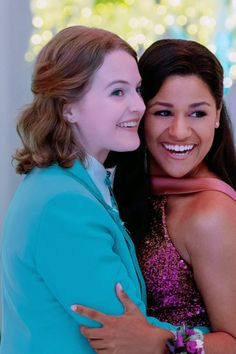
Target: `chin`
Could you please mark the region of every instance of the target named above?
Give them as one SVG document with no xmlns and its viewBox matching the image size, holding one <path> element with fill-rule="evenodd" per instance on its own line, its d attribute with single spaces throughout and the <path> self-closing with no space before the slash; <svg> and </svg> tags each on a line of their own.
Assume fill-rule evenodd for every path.
<svg viewBox="0 0 236 354">
<path fill-rule="evenodd" d="M 178 171 L 165 171 L 164 174 L 166 177 L 175 178 L 182 178 L 187 177 L 188 173 L 189 172 L 183 171 L 185 172 L 181 171 L 177 172 Z"/>
<path fill-rule="evenodd" d="M 166 177 L 175 178 L 184 178 L 189 176 L 193 170 L 192 167 L 186 166 L 186 168 L 177 165 L 172 164 L 172 163 L 167 165 L 167 164 L 162 163 L 164 164 L 159 164 L 160 173 L 162 170 L 162 175 L 163 173 Z"/>
<path fill-rule="evenodd" d="M 136 141 L 130 142 L 127 144 L 122 144 L 124 145 L 119 148 L 118 150 L 118 147 L 115 151 L 123 152 L 128 151 L 126 152 L 131 151 L 133 151 L 137 149 L 138 149 L 138 148 L 140 144 L 140 140 L 138 138 Z"/>
</svg>

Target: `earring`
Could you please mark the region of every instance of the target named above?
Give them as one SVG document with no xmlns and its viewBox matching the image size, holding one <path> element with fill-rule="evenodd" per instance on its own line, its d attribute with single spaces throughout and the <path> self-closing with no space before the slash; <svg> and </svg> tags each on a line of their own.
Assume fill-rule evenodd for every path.
<svg viewBox="0 0 236 354">
<path fill-rule="evenodd" d="M 220 125 L 219 122 L 216 122 L 215 125 L 216 130 L 219 126 Z"/>
</svg>

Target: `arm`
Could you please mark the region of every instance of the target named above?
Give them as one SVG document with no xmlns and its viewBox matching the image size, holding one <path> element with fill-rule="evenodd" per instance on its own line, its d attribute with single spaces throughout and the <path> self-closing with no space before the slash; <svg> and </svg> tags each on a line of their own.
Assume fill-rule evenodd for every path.
<svg viewBox="0 0 236 354">
<path fill-rule="evenodd" d="M 190 257 L 196 283 L 203 297 L 214 334 L 213 332 L 204 336 L 206 354 L 220 354 L 224 353 L 231 354 L 236 353 L 236 270 L 236 204 L 231 199 L 220 194 L 212 192 L 203 202 L 200 213 L 196 213 L 194 217 L 189 219 L 190 223 L 186 230 L 192 229 L 191 235 L 188 230 L 187 246 Z"/>
<path fill-rule="evenodd" d="M 134 303 L 129 298 L 118 283 L 116 287 L 117 296 L 124 308 L 125 314 L 121 316 L 109 316 L 90 308 L 79 305 L 73 305 L 72 307 L 73 311 L 93 319 L 102 323 L 102 328 L 95 329 L 82 326 L 80 328 L 81 333 L 88 339 L 91 346 L 99 353 L 99 350 L 103 350 L 103 354 L 113 354 L 111 353 L 122 354 L 126 353 L 133 354 L 164 354 L 168 353 L 167 346 L 166 347 L 167 340 L 173 337 L 172 333 L 162 329 L 150 325 L 146 319 Z"/>
</svg>

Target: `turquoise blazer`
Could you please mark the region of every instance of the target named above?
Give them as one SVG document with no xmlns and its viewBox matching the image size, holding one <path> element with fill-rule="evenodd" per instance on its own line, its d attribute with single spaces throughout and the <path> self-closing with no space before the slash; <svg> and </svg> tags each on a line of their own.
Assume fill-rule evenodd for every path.
<svg viewBox="0 0 236 354">
<path fill-rule="evenodd" d="M 45 168 L 36 168 L 27 175 L 19 187 L 10 205 L 4 227 L 2 243 L 2 278 L 3 320 L 1 354 L 87 354 L 94 353 L 87 341 L 80 333 L 79 325 L 96 326 L 100 324 L 73 312 L 69 307 L 73 304 L 82 304 L 113 315 L 123 314 L 123 308 L 115 293 L 115 283 L 120 282 L 127 293 L 146 316 L 146 299 L 144 282 L 137 261 L 133 244 L 118 215 L 105 201 L 83 166 L 77 160 L 72 168 L 65 169 L 55 165 Z M 165 323 L 161 323 L 153 318 L 147 318 L 152 324 L 169 329 L 175 328 Z"/>
</svg>

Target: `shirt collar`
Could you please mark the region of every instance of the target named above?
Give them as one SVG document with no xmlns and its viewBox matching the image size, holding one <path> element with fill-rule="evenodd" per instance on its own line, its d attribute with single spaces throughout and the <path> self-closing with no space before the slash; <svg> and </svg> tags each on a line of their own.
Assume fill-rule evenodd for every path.
<svg viewBox="0 0 236 354">
<path fill-rule="evenodd" d="M 96 159 L 92 156 L 91 155 L 87 155 L 85 165 L 85 167 L 88 173 L 99 190 L 104 198 L 107 204 L 111 205 L 111 199 L 109 190 L 106 184 L 105 185 L 105 180 L 107 175 L 105 167 Z"/>
</svg>

